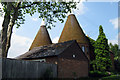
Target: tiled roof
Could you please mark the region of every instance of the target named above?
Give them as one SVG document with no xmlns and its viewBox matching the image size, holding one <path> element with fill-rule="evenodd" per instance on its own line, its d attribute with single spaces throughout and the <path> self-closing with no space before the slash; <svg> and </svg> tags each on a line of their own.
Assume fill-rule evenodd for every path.
<svg viewBox="0 0 120 80">
<path fill-rule="evenodd" d="M 76 41 L 74 40 L 70 41 L 68 41 L 66 42 L 53 44 L 45 46 L 36 47 L 22 55 L 17 57 L 16 59 L 23 59 L 34 58 L 38 58 L 52 56 L 56 56 L 63 52 L 65 49 L 73 43 Z"/>
</svg>

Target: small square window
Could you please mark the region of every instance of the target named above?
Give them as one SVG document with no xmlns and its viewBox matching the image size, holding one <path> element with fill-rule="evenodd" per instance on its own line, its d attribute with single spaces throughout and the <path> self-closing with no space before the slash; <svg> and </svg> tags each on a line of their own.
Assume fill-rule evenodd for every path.
<svg viewBox="0 0 120 80">
<path fill-rule="evenodd" d="M 73 59 L 74 58 L 77 56 L 73 55 Z"/>
</svg>

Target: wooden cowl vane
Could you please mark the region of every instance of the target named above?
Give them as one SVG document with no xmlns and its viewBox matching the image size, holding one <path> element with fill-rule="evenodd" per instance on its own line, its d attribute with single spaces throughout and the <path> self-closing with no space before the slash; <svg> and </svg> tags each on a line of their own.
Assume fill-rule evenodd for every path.
<svg viewBox="0 0 120 80">
<path fill-rule="evenodd" d="M 62 33 L 58 42 L 63 42 L 71 40 L 78 40 L 76 41 L 80 44 L 89 44 L 89 43 L 85 35 L 78 22 L 74 14 L 70 14 L 68 17 L 64 27 Z"/>
<path fill-rule="evenodd" d="M 51 40 L 48 32 L 45 25 L 45 21 L 43 20 L 41 24 L 41 26 L 32 44 L 29 50 L 30 50 L 35 47 L 44 46 L 45 45 L 52 44 L 52 41 Z"/>
</svg>

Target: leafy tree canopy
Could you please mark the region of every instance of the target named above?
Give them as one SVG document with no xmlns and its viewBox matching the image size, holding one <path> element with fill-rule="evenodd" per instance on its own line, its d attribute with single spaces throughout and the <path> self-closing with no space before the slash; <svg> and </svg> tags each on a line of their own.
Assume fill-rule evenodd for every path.
<svg viewBox="0 0 120 80">
<path fill-rule="evenodd" d="M 3 22 L 2 27 L 1 42 L 2 40 L 2 57 L 7 57 L 7 54 L 10 47 L 10 43 L 11 39 L 13 26 L 16 24 L 17 25 L 17 29 L 21 24 L 24 24 L 25 18 L 25 14 L 28 14 L 32 16 L 35 12 L 39 13 L 39 18 L 43 18 L 47 20 L 47 28 L 51 28 L 53 25 L 53 27 L 56 26 L 52 23 L 56 22 L 56 21 L 55 17 L 56 18 L 61 22 L 65 21 L 63 20 L 66 16 L 67 13 L 72 11 L 70 10 L 72 9 L 76 9 L 76 4 L 78 3 L 74 2 L 53 2 L 55 1 L 47 2 L 21 2 L 19 1 L 15 2 L 2 2 L 3 8 L 4 13 L 5 13 Z"/>
<path fill-rule="evenodd" d="M 116 60 L 120 60 L 120 50 L 118 44 L 114 44 L 114 46 L 111 42 L 109 45 L 109 50 L 113 52 L 114 54 L 114 59 Z"/>
<path fill-rule="evenodd" d="M 67 13 L 72 11 L 70 10 L 72 9 L 76 9 L 76 6 L 77 2 L 2 2 L 3 9 L 5 13 L 5 15 L 9 14 L 12 18 L 13 17 L 16 10 L 16 17 L 17 15 L 15 23 L 17 26 L 17 28 L 20 27 L 20 24 L 24 24 L 25 18 L 25 14 L 30 14 L 31 16 L 35 14 L 33 13 L 37 13 L 35 12 L 39 13 L 39 18 L 45 18 L 47 22 L 47 27 L 49 28 L 54 27 L 56 26 L 52 23 L 57 21 L 55 20 L 56 18 L 61 22 L 63 23 L 64 22 L 63 18 L 65 18 Z M 10 7 L 10 9 L 7 8 Z"/>
<path fill-rule="evenodd" d="M 93 48 L 94 46 L 95 48 L 95 40 L 89 37 L 87 37 L 89 41 Z"/>
</svg>

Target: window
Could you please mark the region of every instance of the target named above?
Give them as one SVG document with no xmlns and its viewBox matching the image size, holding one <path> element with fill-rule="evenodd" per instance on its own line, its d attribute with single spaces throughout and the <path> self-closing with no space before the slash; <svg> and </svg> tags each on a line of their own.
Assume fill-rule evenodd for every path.
<svg viewBox="0 0 120 80">
<path fill-rule="evenodd" d="M 77 56 L 73 55 L 73 59 L 74 58 Z"/>
<path fill-rule="evenodd" d="M 82 46 L 82 51 L 85 52 L 85 48 L 86 47 Z"/>
</svg>

